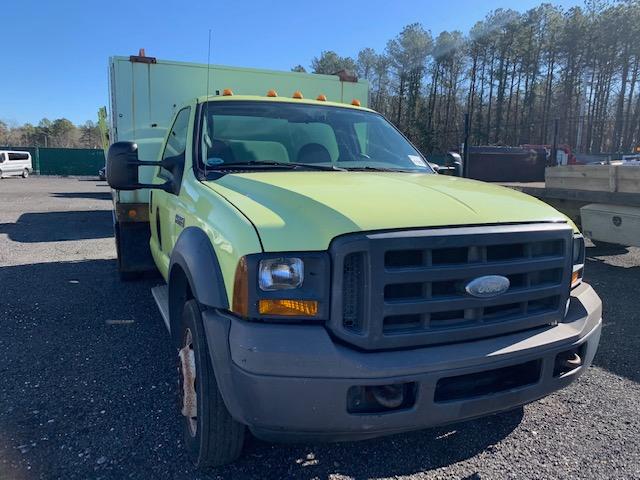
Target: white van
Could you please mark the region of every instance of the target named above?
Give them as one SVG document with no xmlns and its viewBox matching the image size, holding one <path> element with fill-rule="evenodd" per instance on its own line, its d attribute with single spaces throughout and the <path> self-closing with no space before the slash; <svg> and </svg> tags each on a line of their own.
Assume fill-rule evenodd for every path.
<svg viewBox="0 0 640 480">
<path fill-rule="evenodd" d="M 26 179 L 33 170 L 32 165 L 32 158 L 30 153 L 25 151 L 0 151 L 0 178 L 7 176 L 21 176 Z"/>
</svg>

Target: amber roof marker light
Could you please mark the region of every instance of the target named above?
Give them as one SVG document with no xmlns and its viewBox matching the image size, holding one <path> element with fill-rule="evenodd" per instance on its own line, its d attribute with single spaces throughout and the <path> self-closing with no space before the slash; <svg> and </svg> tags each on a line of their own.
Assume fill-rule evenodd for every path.
<svg viewBox="0 0 640 480">
<path fill-rule="evenodd" d="M 292 98 L 297 99 L 302 99 L 304 98 L 301 91 L 299 90 L 297 90 L 293 93 Z"/>
<path fill-rule="evenodd" d="M 233 96 L 233 91 L 229 88 L 225 88 L 223 91 L 222 95 L 225 96 Z"/>
<path fill-rule="evenodd" d="M 269 97 L 277 97 L 278 95 L 276 91 L 277 90 L 271 89 L 267 92 L 266 96 Z"/>
<path fill-rule="evenodd" d="M 358 107 L 362 106 L 361 105 L 361 104 L 360 100 L 356 99 L 353 99 L 351 103 L 351 105 Z"/>
<path fill-rule="evenodd" d="M 326 95 L 322 94 L 321 94 L 317 96 L 316 100 L 319 101 L 327 101 L 327 99 Z"/>
</svg>

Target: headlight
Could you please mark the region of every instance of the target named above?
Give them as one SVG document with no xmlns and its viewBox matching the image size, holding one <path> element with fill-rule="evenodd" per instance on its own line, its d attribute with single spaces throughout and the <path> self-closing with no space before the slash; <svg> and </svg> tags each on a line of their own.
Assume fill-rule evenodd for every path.
<svg viewBox="0 0 640 480">
<path fill-rule="evenodd" d="M 231 310 L 245 319 L 265 321 L 325 321 L 329 319 L 330 261 L 328 252 L 286 252 L 270 253 L 248 254 L 239 260 L 235 275 Z"/>
<path fill-rule="evenodd" d="M 260 289 L 264 291 L 270 291 L 294 289 L 298 288 L 302 285 L 304 278 L 304 264 L 301 258 L 278 258 L 276 259 L 266 259 L 260 261 L 258 276 Z"/>
<path fill-rule="evenodd" d="M 571 280 L 571 288 L 578 286 L 582 281 L 584 271 L 585 255 L 585 243 L 582 235 L 575 235 L 573 240 L 572 257 L 572 267 L 573 265 Z"/>
</svg>

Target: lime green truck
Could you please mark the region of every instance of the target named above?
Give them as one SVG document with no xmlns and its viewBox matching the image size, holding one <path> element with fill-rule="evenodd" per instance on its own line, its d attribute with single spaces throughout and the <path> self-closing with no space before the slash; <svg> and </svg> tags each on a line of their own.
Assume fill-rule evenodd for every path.
<svg viewBox="0 0 640 480">
<path fill-rule="evenodd" d="M 179 392 L 186 447 L 198 467 L 226 464 L 240 456 L 246 431 L 267 440 L 356 440 L 435 426 L 508 410 L 538 399 L 568 385 L 588 368 L 597 350 L 601 329 L 601 300 L 582 278 L 585 259 L 584 239 L 569 219 L 535 198 L 502 187 L 436 173 L 413 145 L 384 117 L 365 107 L 367 86 L 353 78 L 231 69 L 225 77 L 218 68 L 121 57 L 112 59 L 112 83 L 129 84 L 137 69 L 145 71 L 147 111 L 143 120 L 124 117 L 138 111 L 135 105 L 112 98 L 111 117 L 130 122 L 136 133 L 113 132 L 108 153 L 107 178 L 114 191 L 116 223 L 139 223 L 147 229 L 143 242 L 133 247 L 141 252 L 146 248 L 166 283 L 152 290 L 175 347 L 180 381 Z M 192 68 L 213 75 L 196 85 L 188 85 Z M 174 112 L 162 125 L 153 112 Z M 178 103 L 175 99 L 196 89 L 198 93 Z M 159 143 L 155 131 L 165 130 Z"/>
</svg>

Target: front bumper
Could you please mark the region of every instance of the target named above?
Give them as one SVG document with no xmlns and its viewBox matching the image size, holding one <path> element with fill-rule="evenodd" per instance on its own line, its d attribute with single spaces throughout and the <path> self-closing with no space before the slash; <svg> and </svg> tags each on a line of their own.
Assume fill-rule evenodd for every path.
<svg viewBox="0 0 640 480">
<path fill-rule="evenodd" d="M 257 436 L 273 440 L 303 439 L 344 440 L 368 438 L 456 422 L 510 409 L 534 401 L 568 385 L 589 367 L 597 350 L 601 331 L 601 301 L 590 285 L 582 284 L 572 292 L 567 318 L 560 324 L 476 341 L 403 350 L 376 352 L 363 352 L 336 343 L 323 326 L 265 324 L 246 322 L 224 312 L 208 310 L 203 313 L 205 330 L 217 381 L 227 408 L 235 419 L 249 426 Z M 531 361 L 540 361 L 540 379 L 527 385 L 490 394 L 449 401 L 435 401 L 436 387 L 439 379 L 497 369 Z M 414 381 L 417 389 L 415 405 L 405 409 L 373 414 L 349 413 L 347 409 L 347 393 L 350 387 L 394 384 Z M 582 365 L 560 376 L 553 376 L 557 354 L 579 346 L 583 357 Z"/>
</svg>

